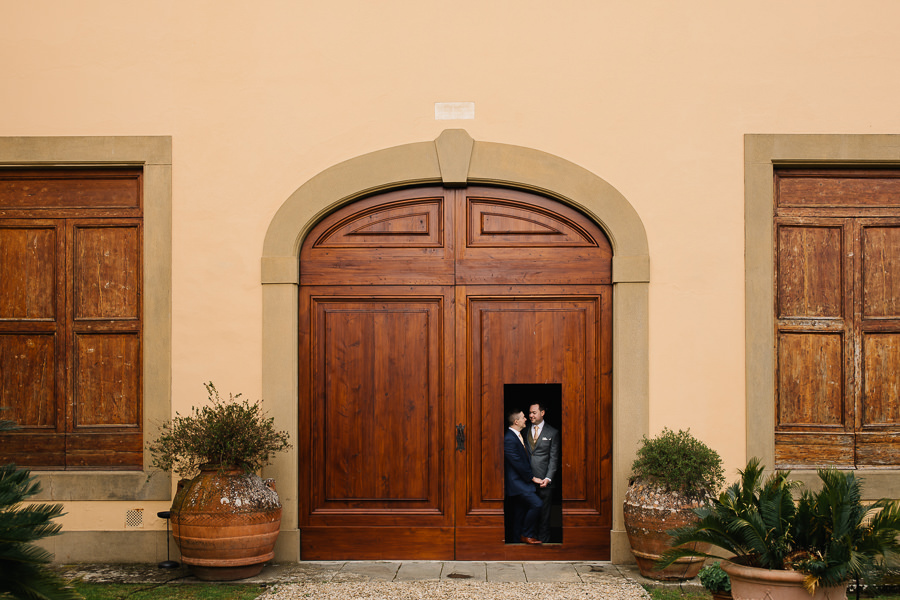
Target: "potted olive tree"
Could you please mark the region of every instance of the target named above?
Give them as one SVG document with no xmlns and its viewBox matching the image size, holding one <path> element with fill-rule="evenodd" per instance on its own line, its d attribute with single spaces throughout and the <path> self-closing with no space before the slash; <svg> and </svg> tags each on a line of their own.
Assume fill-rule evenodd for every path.
<svg viewBox="0 0 900 600">
<path fill-rule="evenodd" d="M 724 474 L 719 455 L 685 430 L 675 432 L 665 428 L 656 438 L 643 438 L 632 467 L 633 472 L 624 505 L 624 513 L 626 532 L 641 574 L 646 577 L 663 580 L 691 579 L 696 576 L 703 563 L 703 559 L 685 555 L 662 569 L 655 567 L 660 556 L 670 548 L 669 530 L 684 527 L 698 519 L 693 510 L 705 505 L 720 488 L 724 480 Z"/>
<path fill-rule="evenodd" d="M 288 433 L 275 430 L 273 418 L 265 415 L 259 402 L 242 401 L 239 393 L 223 400 L 212 382 L 205 384 L 209 403 L 193 409 L 187 417 L 179 415 L 163 424 L 156 440 L 149 444 L 153 467 L 166 471 L 174 471 L 187 478 L 180 479 L 170 513 L 173 536 L 180 550 L 183 563 L 190 565 L 196 577 L 207 580 L 234 580 L 252 576 L 260 572 L 265 563 L 274 557 L 273 549 L 280 529 L 282 507 L 272 479 L 263 481 L 256 472 L 270 462 L 274 453 L 289 448 Z"/>
<path fill-rule="evenodd" d="M 770 598 L 774 600 L 845 599 L 848 581 L 868 572 L 885 558 L 900 552 L 900 502 L 883 499 L 870 504 L 862 502 L 861 483 L 852 470 L 820 469 L 818 473 L 822 486 L 817 491 L 805 490 L 795 499 L 794 492 L 800 484 L 789 479 L 789 472 L 776 472 L 766 476 L 758 459 L 751 459 L 741 472 L 741 479 L 726 490 L 709 505 L 697 509 L 698 521 L 673 532 L 673 548 L 663 556 L 660 567 L 686 557 L 709 557 L 708 552 L 697 549 L 696 543 L 710 544 L 734 556 L 722 564 L 730 577 L 734 598 Z"/>
</svg>

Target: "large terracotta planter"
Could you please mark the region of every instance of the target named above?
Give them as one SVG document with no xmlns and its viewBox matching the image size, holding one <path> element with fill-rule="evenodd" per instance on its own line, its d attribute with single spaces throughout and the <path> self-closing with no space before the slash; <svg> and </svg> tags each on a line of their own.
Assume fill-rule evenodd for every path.
<svg viewBox="0 0 900 600">
<path fill-rule="evenodd" d="M 195 478 L 181 481 L 171 509 L 171 521 L 173 536 L 180 550 L 183 562 L 191 567 L 193 573 L 200 579 L 222 581 L 241 579 L 258 574 L 266 562 L 274 558 L 274 547 L 280 528 L 282 508 L 272 480 L 264 481 L 258 476 L 235 469 L 222 469 L 204 466 Z"/>
<path fill-rule="evenodd" d="M 847 584 L 827 588 L 821 587 L 817 588 L 816 593 L 811 596 L 802 585 L 804 574 L 796 571 L 766 569 L 744 566 L 730 561 L 722 561 L 721 566 L 730 577 L 733 600 L 846 600 Z"/>
<path fill-rule="evenodd" d="M 706 559 L 694 557 L 684 557 L 662 570 L 656 569 L 655 564 L 664 552 L 671 547 L 671 537 L 667 532 L 673 529 L 686 526 L 695 522 L 699 519 L 692 509 L 700 507 L 700 503 L 695 500 L 688 500 L 682 496 L 670 493 L 658 487 L 637 482 L 630 486 L 626 492 L 624 507 L 625 528 L 637 564 L 642 576 L 658 580 L 685 580 L 695 578 Z M 694 545 L 690 547 L 707 552 L 710 545 Z"/>
</svg>

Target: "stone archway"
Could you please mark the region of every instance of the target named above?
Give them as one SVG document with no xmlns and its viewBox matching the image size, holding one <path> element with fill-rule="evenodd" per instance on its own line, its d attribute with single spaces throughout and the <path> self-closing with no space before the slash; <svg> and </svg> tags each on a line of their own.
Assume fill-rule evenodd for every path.
<svg viewBox="0 0 900 600">
<path fill-rule="evenodd" d="M 263 291 L 263 398 L 277 422 L 297 439 L 298 347 L 297 329 L 299 270 L 299 250 L 305 236 L 323 215 L 366 194 L 405 186 L 438 183 L 449 187 L 473 184 L 492 184 L 539 192 L 574 206 L 592 218 L 606 232 L 613 249 L 614 320 L 613 325 L 613 504 L 615 508 L 610 554 L 614 563 L 631 561 L 621 510 L 631 462 L 638 442 L 648 432 L 648 320 L 649 254 L 645 229 L 635 210 L 621 194 L 601 178 L 564 159 L 525 147 L 474 141 L 464 130 L 446 130 L 433 142 L 414 143 L 381 150 L 333 166 L 310 179 L 287 199 L 271 221 L 265 240 L 261 264 Z M 299 561 L 297 454 L 278 457 L 268 473 L 277 478 L 285 508 L 276 559 Z"/>
</svg>

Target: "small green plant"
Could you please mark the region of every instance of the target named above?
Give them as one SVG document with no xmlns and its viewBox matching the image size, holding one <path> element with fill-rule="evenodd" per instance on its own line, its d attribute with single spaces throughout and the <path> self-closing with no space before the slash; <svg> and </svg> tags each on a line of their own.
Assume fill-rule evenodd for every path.
<svg viewBox="0 0 900 600">
<path fill-rule="evenodd" d="M 730 579 L 725 571 L 721 567 L 720 562 L 716 561 L 701 568 L 698 574 L 701 584 L 704 588 L 714 593 L 719 592 L 731 592 L 731 586 Z"/>
<path fill-rule="evenodd" d="M 32 543 L 60 533 L 61 526 L 51 521 L 62 514 L 62 505 L 36 504 L 25 506 L 21 504 L 40 491 L 40 485 L 26 468 L 17 468 L 15 464 L 0 465 L 0 599 L 8 596 L 22 600 L 80 600 L 81 596 L 64 580 L 46 567 L 52 561 L 52 554 Z M 0 420 L 0 432 L 19 429 L 15 423 L 8 420 Z"/>
<path fill-rule="evenodd" d="M 176 412 L 176 417 L 161 426 L 159 437 L 148 445 L 152 466 L 163 471 L 173 470 L 184 476 L 194 475 L 201 465 L 208 464 L 224 467 L 238 467 L 249 473 L 256 472 L 269 463 L 274 453 L 290 448 L 288 433 L 284 431 L 276 431 L 273 417 L 266 417 L 259 402 L 240 400 L 241 394 L 234 395 L 230 394 L 228 400 L 223 400 L 213 383 L 204 383 L 210 403 L 200 407 L 193 407 L 190 415 L 182 416 Z"/>
<path fill-rule="evenodd" d="M 648 439 L 645 435 L 632 466 L 632 482 L 640 480 L 661 487 L 670 492 L 678 492 L 692 498 L 702 498 L 717 492 L 724 482 L 724 472 L 719 454 L 691 435 L 689 431 L 680 430 L 676 433 L 665 427 L 657 437 Z"/>
</svg>

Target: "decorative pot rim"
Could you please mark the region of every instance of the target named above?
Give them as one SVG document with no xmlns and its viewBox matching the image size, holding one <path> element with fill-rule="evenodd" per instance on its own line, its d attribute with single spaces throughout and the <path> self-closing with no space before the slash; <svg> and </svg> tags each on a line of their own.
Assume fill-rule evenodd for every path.
<svg viewBox="0 0 900 600">
<path fill-rule="evenodd" d="M 805 577 L 804 573 L 798 571 L 769 569 L 758 567 L 745 566 L 731 560 L 721 560 L 721 568 L 730 576 L 735 576 L 744 578 L 759 579 L 767 581 L 791 583 L 799 583 L 803 581 Z"/>
<path fill-rule="evenodd" d="M 779 570 L 762 568 L 743 565 L 733 559 L 731 560 L 723 559 L 720 566 L 731 576 L 769 581 L 775 583 L 775 582 L 786 583 L 800 583 L 805 579 L 807 575 L 801 571 L 791 570 Z M 848 584 L 845 582 L 832 587 L 842 587 Z"/>
</svg>

